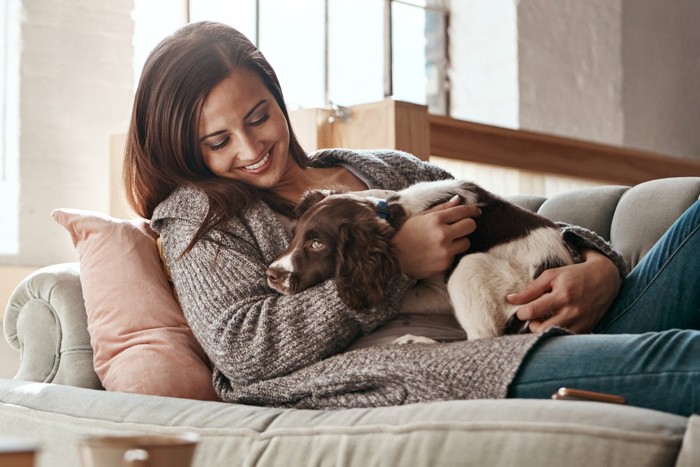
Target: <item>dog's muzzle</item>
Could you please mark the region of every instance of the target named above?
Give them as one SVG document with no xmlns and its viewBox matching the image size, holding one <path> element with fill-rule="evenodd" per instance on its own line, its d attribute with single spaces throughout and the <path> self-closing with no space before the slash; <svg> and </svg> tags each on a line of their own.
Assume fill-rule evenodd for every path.
<svg viewBox="0 0 700 467">
<path fill-rule="evenodd" d="M 273 266 L 272 266 L 267 269 L 266 273 L 268 285 L 279 292 L 285 294 L 293 294 L 296 282 L 294 275 L 289 271 L 285 269 Z"/>
</svg>

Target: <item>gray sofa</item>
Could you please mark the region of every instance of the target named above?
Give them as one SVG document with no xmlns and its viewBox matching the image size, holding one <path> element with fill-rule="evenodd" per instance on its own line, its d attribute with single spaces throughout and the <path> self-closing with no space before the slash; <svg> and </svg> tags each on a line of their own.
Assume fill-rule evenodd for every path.
<svg viewBox="0 0 700 467">
<path fill-rule="evenodd" d="M 0 436 L 28 437 L 41 443 L 39 466 L 78 466 L 77 440 L 88 434 L 197 432 L 202 438 L 195 457 L 195 466 L 251 465 L 424 466 L 461 465 L 486 466 L 672 466 L 687 467 L 700 465 L 700 416 L 683 417 L 638 408 L 601 403 L 551 400 L 496 400 L 448 401 L 387 408 L 326 411 L 277 409 L 103 391 L 93 368 L 77 264 L 62 264 L 41 269 L 22 282 L 14 292 L 5 315 L 4 332 L 9 343 L 21 353 L 21 366 L 14 380 L 0 380 Z M 547 199 L 522 195 L 511 199 L 550 218 L 589 227 L 615 244 L 632 267 L 681 213 L 700 197 L 700 177 L 656 180 L 635 187 L 605 186 L 570 192 Z"/>
</svg>

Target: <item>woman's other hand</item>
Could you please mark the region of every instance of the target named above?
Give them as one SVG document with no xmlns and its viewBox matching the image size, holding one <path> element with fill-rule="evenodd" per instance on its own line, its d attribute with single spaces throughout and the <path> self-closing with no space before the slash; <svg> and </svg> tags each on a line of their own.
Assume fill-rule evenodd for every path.
<svg viewBox="0 0 700 467">
<path fill-rule="evenodd" d="M 539 333 L 552 326 L 559 326 L 576 333 L 583 333 L 591 331 L 608 309 L 619 291 L 621 283 L 618 269 L 610 259 L 595 250 L 584 250 L 582 263 L 546 270 L 523 290 L 506 298 L 510 304 L 521 305 L 517 312 L 518 318 L 525 321 L 530 320 L 530 331 Z"/>
<path fill-rule="evenodd" d="M 474 205 L 461 205 L 461 200 L 456 197 L 447 202 L 436 206 L 424 212 L 409 218 L 399 229 L 393 239 L 402 272 L 413 279 L 422 279 L 446 271 L 451 265 L 455 255 L 469 250 L 470 242 L 466 236 L 474 232 L 476 228 L 476 223 L 473 218 L 479 216 L 481 212 L 479 208 Z"/>
</svg>

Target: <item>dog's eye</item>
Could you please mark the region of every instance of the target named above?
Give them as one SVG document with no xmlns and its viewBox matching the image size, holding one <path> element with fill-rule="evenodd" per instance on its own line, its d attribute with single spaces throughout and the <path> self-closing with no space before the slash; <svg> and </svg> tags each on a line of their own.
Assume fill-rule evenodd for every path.
<svg viewBox="0 0 700 467">
<path fill-rule="evenodd" d="M 317 251 L 322 249 L 325 248 L 325 244 L 320 241 L 316 240 L 313 240 L 309 242 L 308 247 L 312 250 Z"/>
</svg>

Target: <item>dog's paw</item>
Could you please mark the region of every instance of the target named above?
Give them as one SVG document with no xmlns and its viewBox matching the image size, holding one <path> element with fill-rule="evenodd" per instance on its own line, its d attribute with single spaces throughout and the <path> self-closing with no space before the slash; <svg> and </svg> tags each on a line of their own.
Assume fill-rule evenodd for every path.
<svg viewBox="0 0 700 467">
<path fill-rule="evenodd" d="M 433 344 L 438 342 L 434 340 L 426 337 L 421 336 L 417 336 L 409 334 L 403 336 L 394 340 L 392 344 L 397 344 L 401 345 L 418 343 L 423 344 Z"/>
</svg>

